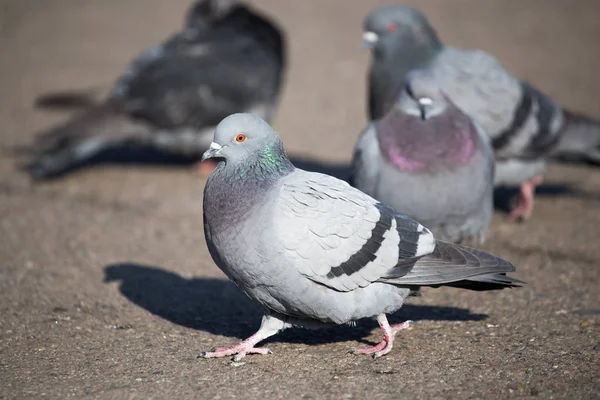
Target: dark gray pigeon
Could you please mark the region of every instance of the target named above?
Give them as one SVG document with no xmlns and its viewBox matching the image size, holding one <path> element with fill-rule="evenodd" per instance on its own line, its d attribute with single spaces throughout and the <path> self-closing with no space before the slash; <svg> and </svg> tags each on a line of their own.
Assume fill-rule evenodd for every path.
<svg viewBox="0 0 600 400">
<path fill-rule="evenodd" d="M 421 222 L 431 230 L 437 239 L 453 242 L 475 239 L 482 243 L 485 239 L 493 209 L 494 157 L 488 135 L 443 94 L 434 78 L 428 71 L 414 70 L 407 74 L 403 88 L 395 103 L 384 117 L 368 125 L 357 143 L 353 160 L 351 184 L 365 193 Z"/>
<path fill-rule="evenodd" d="M 55 176 L 109 148 L 138 144 L 189 157 L 200 157 L 210 143 L 215 126 L 225 117 L 234 112 L 251 111 L 268 120 L 273 116 L 283 78 L 285 63 L 285 41 L 283 33 L 271 22 L 245 6 L 230 0 L 198 0 L 187 13 L 185 28 L 159 45 L 148 49 L 131 62 L 124 74 L 119 78 L 107 100 L 103 104 L 91 108 L 67 123 L 41 135 L 32 147 L 33 159 L 28 168 L 33 177 L 40 178 Z"/>
<path fill-rule="evenodd" d="M 482 126 L 491 137 L 496 159 L 496 185 L 520 185 L 521 191 L 517 205 L 510 214 L 513 219 L 528 217 L 532 212 L 535 186 L 541 183 L 547 157 L 567 157 L 600 163 L 600 123 L 564 110 L 538 90 L 514 77 L 495 59 L 485 52 L 476 50 L 463 50 L 445 46 L 422 13 L 414 9 L 399 5 L 389 5 L 376 8 L 366 19 L 364 25 L 363 43 L 372 49 L 372 61 L 369 76 L 369 112 L 372 120 L 381 118 L 389 108 L 407 73 L 414 68 L 429 68 L 434 75 L 444 91 L 455 104 Z"/>
<path fill-rule="evenodd" d="M 514 286 L 519 282 L 505 275 L 516 270 L 512 264 L 485 252 L 435 240 L 431 232 L 418 222 L 386 206 L 343 181 L 331 176 L 295 168 L 286 155 L 279 135 L 261 118 L 250 114 L 235 114 L 226 118 L 217 126 L 213 142 L 202 159 L 217 159 L 219 163 L 208 179 L 204 192 L 204 230 L 209 251 L 218 267 L 245 293 L 260 304 L 265 311 L 260 330 L 236 346 L 200 353 L 207 358 L 235 355 L 236 361 L 251 353 L 268 354 L 268 349 L 255 347 L 257 343 L 290 326 L 315 327 L 348 323 L 364 318 L 376 317 L 385 339 L 374 347 L 355 351 L 378 357 L 388 353 L 392 348 L 395 333 L 408 326 L 408 322 L 393 327 L 388 324 L 386 314 L 399 310 L 408 295 L 423 286 L 454 286 L 477 290 L 488 290 Z"/>
</svg>

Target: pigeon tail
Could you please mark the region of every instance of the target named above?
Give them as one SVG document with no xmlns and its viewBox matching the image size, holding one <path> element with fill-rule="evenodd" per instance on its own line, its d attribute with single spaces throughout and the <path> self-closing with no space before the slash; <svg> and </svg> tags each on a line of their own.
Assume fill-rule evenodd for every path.
<svg viewBox="0 0 600 400">
<path fill-rule="evenodd" d="M 149 129 L 143 125 L 130 120 L 127 116 L 120 113 L 108 104 L 91 108 L 72 120 L 40 134 L 32 145 L 24 148 L 23 151 L 29 160 L 21 167 L 37 180 L 46 179 L 59 176 L 103 151 L 110 148 L 120 146 L 131 141 L 141 141 Z"/>
<path fill-rule="evenodd" d="M 524 282 L 508 276 L 504 273 L 498 274 L 491 274 L 473 277 L 465 280 L 444 284 L 443 286 L 447 286 L 452 287 L 477 291 L 482 291 L 499 290 L 507 288 L 521 287 Z M 440 286 L 431 286 L 435 288 Z"/>
<path fill-rule="evenodd" d="M 577 162 L 585 162 L 600 165 L 600 121 L 595 120 L 585 116 L 568 111 L 564 111 L 564 119 L 565 119 L 562 136 L 552 154 L 554 158 L 561 160 Z"/>
<path fill-rule="evenodd" d="M 509 262 L 483 251 L 456 244 L 445 242 L 437 240 L 435 250 L 430 254 L 421 258 L 406 272 L 406 268 L 400 265 L 390 271 L 382 281 L 403 286 L 424 286 L 435 287 L 448 286 L 479 291 L 503 289 L 509 287 L 519 287 L 522 282 L 505 274 L 515 271 L 515 267 Z"/>
<path fill-rule="evenodd" d="M 41 95 L 36 98 L 34 103 L 36 108 L 61 111 L 78 110 L 91 108 L 100 104 L 99 93 L 101 90 L 98 88 L 88 88 L 90 89 L 78 90 L 71 90 L 49 93 Z"/>
</svg>

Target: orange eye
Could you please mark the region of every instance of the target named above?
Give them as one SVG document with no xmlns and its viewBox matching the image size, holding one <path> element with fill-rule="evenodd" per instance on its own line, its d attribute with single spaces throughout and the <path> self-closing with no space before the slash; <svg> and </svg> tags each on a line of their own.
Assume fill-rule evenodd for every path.
<svg viewBox="0 0 600 400">
<path fill-rule="evenodd" d="M 235 141 L 238 143 L 241 143 L 245 141 L 246 139 L 246 135 L 242 133 L 240 133 L 235 137 Z"/>
<path fill-rule="evenodd" d="M 388 24 L 386 28 L 388 32 L 393 32 L 397 30 L 398 26 L 397 24 L 392 22 L 393 23 Z"/>
</svg>

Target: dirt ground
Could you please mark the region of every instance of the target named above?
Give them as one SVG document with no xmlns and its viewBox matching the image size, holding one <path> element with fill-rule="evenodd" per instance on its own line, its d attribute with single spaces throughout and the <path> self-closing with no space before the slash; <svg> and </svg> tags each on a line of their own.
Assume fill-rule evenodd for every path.
<svg viewBox="0 0 600 400">
<path fill-rule="evenodd" d="M 98 165 L 45 184 L 34 184 L 16 169 L 8 148 L 27 143 L 36 131 L 68 118 L 68 114 L 36 110 L 32 104 L 39 94 L 68 89 L 106 89 L 134 54 L 178 28 L 189 0 L 51 0 L 0 0 L 0 230 L 0 398 L 287 398 L 527 398 L 597 399 L 600 388 L 600 170 L 587 166 L 551 165 L 530 222 L 510 224 L 502 212 L 496 212 L 486 248 L 512 261 L 519 268 L 516 276 L 528 283 L 524 288 L 491 293 L 475 293 L 453 289 L 430 289 L 391 318 L 416 320 L 413 328 L 399 334 L 393 352 L 378 360 L 346 353 L 362 342 L 378 342 L 380 333 L 373 322 L 323 331 L 288 330 L 268 343 L 274 355 L 247 357 L 238 365 L 228 359 L 208 360 L 195 358 L 198 353 L 218 345 L 233 344 L 259 327 L 260 310 L 231 285 L 209 257 L 202 232 L 202 179 L 188 166 Z M 259 0 L 255 5 L 276 18 L 287 30 L 291 54 L 287 82 L 275 125 L 291 154 L 315 165 L 338 167 L 348 163 L 356 137 L 365 124 L 365 75 L 369 56 L 359 48 L 362 18 L 376 1 Z M 423 9 L 446 42 L 462 47 L 484 49 L 496 55 L 514 74 L 531 81 L 567 107 L 600 118 L 600 45 L 599 2 L 553 0 L 425 0 L 408 2 Z"/>
</svg>

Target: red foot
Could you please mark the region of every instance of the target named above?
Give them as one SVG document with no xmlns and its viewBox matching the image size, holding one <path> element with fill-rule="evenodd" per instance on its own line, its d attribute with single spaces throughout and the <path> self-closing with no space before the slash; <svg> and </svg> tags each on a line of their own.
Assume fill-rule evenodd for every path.
<svg viewBox="0 0 600 400">
<path fill-rule="evenodd" d="M 511 211 L 509 217 L 511 221 L 523 220 L 529 218 L 533 212 L 535 188 L 542 183 L 543 179 L 542 176 L 537 176 L 521 183 L 520 192 L 515 205 Z"/>
<path fill-rule="evenodd" d="M 397 325 L 390 326 L 384 314 L 383 314 L 377 318 L 380 326 L 384 334 L 384 340 L 374 346 L 367 348 L 354 349 L 351 352 L 355 354 L 373 354 L 373 358 L 378 358 L 388 353 L 392 350 L 394 338 L 398 331 L 408 328 L 412 322 L 409 320 Z"/>
<path fill-rule="evenodd" d="M 197 163 L 196 166 L 199 173 L 203 178 L 207 178 L 217 166 L 217 161 L 210 159 L 209 159 L 202 162 Z"/>
</svg>

